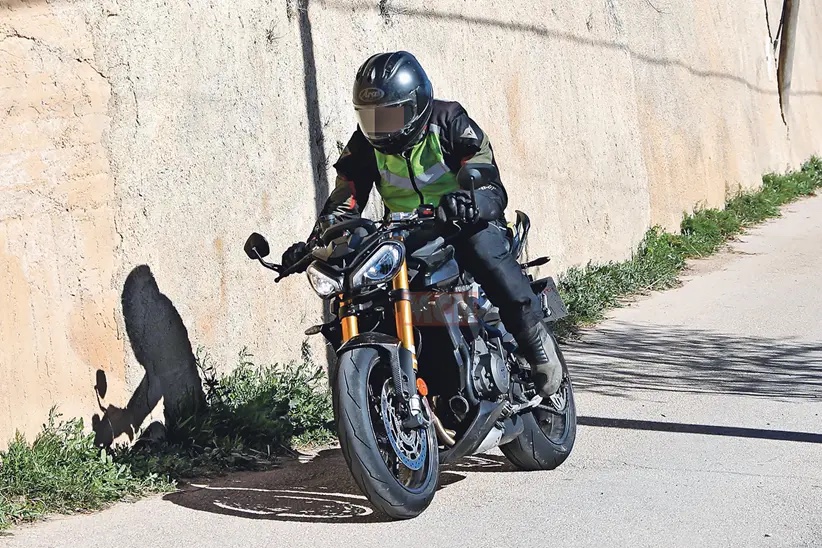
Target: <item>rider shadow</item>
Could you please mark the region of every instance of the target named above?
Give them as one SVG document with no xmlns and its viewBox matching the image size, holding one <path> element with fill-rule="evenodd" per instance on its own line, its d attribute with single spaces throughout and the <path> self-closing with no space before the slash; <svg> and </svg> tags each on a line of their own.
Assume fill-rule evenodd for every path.
<svg viewBox="0 0 822 548">
<path fill-rule="evenodd" d="M 280 468 L 272 471 L 235 474 L 211 482 L 193 483 L 182 490 L 165 496 L 164 499 L 187 508 L 213 513 L 246 518 L 293 522 L 334 523 L 378 523 L 392 520 L 376 511 L 354 482 L 339 449 L 327 449 L 306 462 L 288 461 Z M 506 472 L 516 470 L 502 457 L 484 454 L 465 458 L 456 463 L 441 468 L 439 490 L 465 479 L 468 472 Z"/>
<path fill-rule="evenodd" d="M 200 379 L 186 326 L 172 301 L 161 292 L 149 265 L 139 265 L 130 272 L 124 283 L 121 298 L 123 319 L 128 337 L 135 359 L 145 370 L 144 376 L 124 407 L 103 404 L 109 388 L 105 371 L 97 370 L 94 388 L 101 414 L 93 415 L 91 421 L 97 447 L 107 447 L 124 434 L 132 442 L 143 423 L 162 399 L 166 425 L 173 422 L 180 416 L 180 410 L 172 406 L 170 402 L 187 402 L 190 409 L 203 408 L 205 401 Z M 143 434 L 144 438 L 160 435 L 164 428 L 159 422 L 153 422 Z"/>
</svg>

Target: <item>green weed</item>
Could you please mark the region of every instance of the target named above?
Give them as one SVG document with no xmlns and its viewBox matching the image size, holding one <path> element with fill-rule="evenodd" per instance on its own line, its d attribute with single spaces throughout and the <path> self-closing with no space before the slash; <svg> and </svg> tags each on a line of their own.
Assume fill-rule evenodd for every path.
<svg viewBox="0 0 822 548">
<path fill-rule="evenodd" d="M 52 410 L 46 423 L 33 442 L 29 444 L 19 432 L 4 451 L 0 452 L 0 530 L 21 521 L 30 521 L 48 513 L 67 513 L 99 509 L 114 501 L 139 497 L 149 493 L 166 491 L 174 487 L 170 481 L 155 473 L 136 474 L 129 465 L 115 461 L 110 454 L 94 445 L 94 435 L 84 432 L 82 419 L 75 419 L 65 422 L 58 422 L 59 415 Z"/>
<path fill-rule="evenodd" d="M 292 446 L 319 445 L 334 439 L 330 394 L 322 367 L 315 363 L 304 344 L 301 359 L 281 365 L 257 365 L 252 360 L 253 356 L 246 350 L 240 351 L 238 365 L 224 376 L 219 376 L 211 359 L 201 351 L 197 357 L 204 385 L 207 405 L 203 412 L 184 414 L 187 418 L 175 424 L 166 424 L 163 439 L 115 449 L 118 462 L 127 462 L 140 471 L 158 473 L 177 479 L 210 475 L 231 470 L 252 470 L 275 466 L 277 457 Z"/>
</svg>

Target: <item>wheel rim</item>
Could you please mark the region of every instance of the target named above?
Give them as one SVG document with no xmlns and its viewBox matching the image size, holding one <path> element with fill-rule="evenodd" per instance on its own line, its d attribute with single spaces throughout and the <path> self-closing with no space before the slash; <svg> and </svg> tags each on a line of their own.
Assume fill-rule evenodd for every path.
<svg viewBox="0 0 822 548">
<path fill-rule="evenodd" d="M 427 483 L 432 469 L 430 434 L 427 428 L 422 427 L 411 431 L 402 428 L 401 419 L 397 411 L 395 394 L 390 373 L 383 367 L 374 367 L 370 373 L 368 387 L 371 420 L 379 452 L 386 467 L 399 484 L 410 491 L 421 491 Z"/>
</svg>

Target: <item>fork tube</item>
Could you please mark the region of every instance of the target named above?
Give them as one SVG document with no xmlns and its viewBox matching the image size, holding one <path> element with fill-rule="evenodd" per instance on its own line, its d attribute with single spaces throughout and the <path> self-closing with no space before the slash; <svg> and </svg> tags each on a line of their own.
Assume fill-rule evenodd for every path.
<svg viewBox="0 0 822 548">
<path fill-rule="evenodd" d="M 350 310 L 350 302 L 341 299 L 339 309 L 341 319 L 342 335 L 342 341 L 346 342 L 353 337 L 359 334 L 358 323 L 358 318 L 355 313 L 355 310 Z"/>
<path fill-rule="evenodd" d="M 397 334 L 403 347 L 411 352 L 413 359 L 413 366 L 415 371 L 417 368 L 417 361 L 414 341 L 413 322 L 410 299 L 407 264 L 404 260 L 400 270 L 393 280 L 394 297 L 394 308 Z"/>
</svg>

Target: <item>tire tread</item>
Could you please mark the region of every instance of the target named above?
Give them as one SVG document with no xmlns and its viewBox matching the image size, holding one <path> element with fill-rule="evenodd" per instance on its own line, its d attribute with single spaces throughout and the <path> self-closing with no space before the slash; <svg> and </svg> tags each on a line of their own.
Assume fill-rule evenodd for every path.
<svg viewBox="0 0 822 548">
<path fill-rule="evenodd" d="M 374 506 L 383 513 L 395 519 L 407 519 L 415 517 L 427 508 L 434 496 L 438 482 L 438 460 L 435 448 L 428 448 L 433 454 L 433 472 L 420 493 L 412 493 L 399 483 L 387 469 L 377 449 L 371 425 L 370 410 L 367 402 L 358 401 L 358 396 L 367 398 L 367 386 L 368 374 L 380 357 L 374 348 L 363 347 L 353 349 L 340 357 L 335 379 L 332 379 L 332 391 L 338 394 L 333 401 L 341 450 L 356 483 Z M 345 360 L 351 360 L 350 367 Z"/>
</svg>

